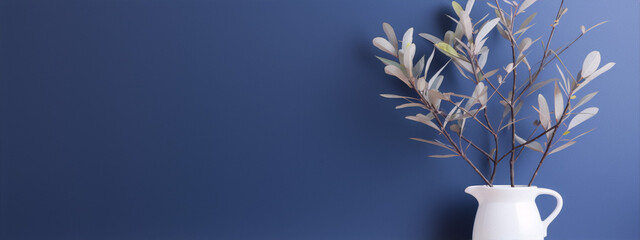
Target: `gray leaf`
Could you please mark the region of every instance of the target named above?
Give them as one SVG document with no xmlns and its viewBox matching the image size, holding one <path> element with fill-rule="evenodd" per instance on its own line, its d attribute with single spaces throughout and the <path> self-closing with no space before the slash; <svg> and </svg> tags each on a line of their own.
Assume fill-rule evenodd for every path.
<svg viewBox="0 0 640 240">
<path fill-rule="evenodd" d="M 392 94 L 381 94 L 379 95 L 385 98 L 394 99 L 400 98 L 407 99 L 414 99 L 418 100 L 415 98 L 411 97 L 403 96 Z"/>
<path fill-rule="evenodd" d="M 556 65 L 557 69 L 559 72 L 562 79 L 562 83 L 563 82 L 566 87 L 568 83 L 564 75 L 562 70 L 561 70 L 557 64 Z"/>
<path fill-rule="evenodd" d="M 550 119 L 550 114 L 547 102 L 543 95 L 539 93 L 538 97 L 539 111 L 539 117 L 541 124 L 545 130 L 550 128 L 551 124 Z"/>
<path fill-rule="evenodd" d="M 391 25 L 385 22 L 384 24 L 383 22 L 383 29 L 386 35 L 389 42 L 393 45 L 396 50 L 398 49 L 398 41 L 395 33 L 394 30 Z"/>
<path fill-rule="evenodd" d="M 529 29 L 533 26 L 536 25 L 534 24 L 536 23 L 532 24 L 524 28 L 522 28 L 515 32 L 514 35 L 523 34 Z"/>
<path fill-rule="evenodd" d="M 486 35 L 497 25 L 500 20 L 499 18 L 494 18 L 494 19 L 487 21 L 482 28 L 481 28 L 476 36 L 475 42 L 477 46 L 478 44 L 479 46 L 480 41 L 483 40 Z"/>
<path fill-rule="evenodd" d="M 449 61 L 441 68 L 431 77 L 429 81 L 430 85 L 433 85 L 434 80 L 436 79 L 448 64 L 451 61 Z"/>
<path fill-rule="evenodd" d="M 463 11 L 462 11 L 460 15 L 460 23 L 462 26 L 463 31 L 467 39 L 471 40 L 473 36 L 472 37 L 473 27 L 471 20 L 467 12 Z"/>
<path fill-rule="evenodd" d="M 480 56 L 478 58 L 478 64 L 481 70 L 482 69 L 483 69 L 486 63 L 488 58 L 489 50 L 487 49 L 486 51 L 482 51 Z"/>
<path fill-rule="evenodd" d="M 424 61 L 425 62 L 424 56 L 422 56 L 420 60 L 415 64 L 413 68 L 413 72 L 412 72 L 414 77 L 417 78 L 421 75 L 423 70 L 424 70 L 425 65 Z"/>
<path fill-rule="evenodd" d="M 510 40 L 509 36 L 508 35 L 505 30 L 504 30 L 500 24 L 498 24 L 497 27 L 500 34 L 504 39 L 509 40 Z"/>
<path fill-rule="evenodd" d="M 567 129 L 567 131 L 592 117 L 598 113 L 599 109 L 596 107 L 591 107 L 583 110 L 572 119 Z"/>
<path fill-rule="evenodd" d="M 562 94 L 558 86 L 557 82 L 555 83 L 554 92 L 554 112 L 556 120 L 556 121 L 560 121 L 560 119 L 564 110 L 564 102 Z"/>
<path fill-rule="evenodd" d="M 601 22 L 591 27 L 584 32 L 587 32 L 600 25 L 608 22 L 609 21 L 604 21 L 602 22 Z"/>
<path fill-rule="evenodd" d="M 523 39 L 518 46 L 519 51 L 522 52 L 523 52 L 529 48 L 532 44 L 533 43 L 531 38 L 526 37 L 526 38 Z"/>
<path fill-rule="evenodd" d="M 405 118 L 410 120 L 422 123 L 427 125 L 439 131 L 441 131 L 439 127 L 434 123 L 430 120 L 434 119 L 432 114 L 425 115 L 421 114 L 417 114 L 416 116 L 406 116 Z"/>
<path fill-rule="evenodd" d="M 428 72 L 429 69 L 435 53 L 435 47 L 432 51 L 432 52 L 425 65 L 424 71 L 424 75 L 427 76 Z"/>
<path fill-rule="evenodd" d="M 556 148 L 549 153 L 550 154 L 552 154 L 560 151 L 576 143 L 576 141 L 570 141 Z"/>
<path fill-rule="evenodd" d="M 412 87 L 410 81 L 409 83 L 409 79 L 406 77 L 401 69 L 395 66 L 391 65 L 387 65 L 384 69 L 386 74 L 394 76 L 398 78 L 404 82 L 407 86 Z"/>
<path fill-rule="evenodd" d="M 405 49 L 409 47 L 411 44 L 413 40 L 413 28 L 409 28 L 405 33 L 402 40 L 402 45 L 401 49 Z"/>
<path fill-rule="evenodd" d="M 525 11 L 525 9 L 532 5 L 536 0 L 525 0 L 519 7 L 517 14 L 518 12 L 518 14 L 524 11 Z"/>
<path fill-rule="evenodd" d="M 416 83 L 416 89 L 420 91 L 420 92 L 424 92 L 424 89 L 425 91 L 427 85 L 426 81 L 424 77 L 422 77 L 418 79 Z"/>
<path fill-rule="evenodd" d="M 419 107 L 424 109 L 428 109 L 421 103 L 404 103 L 406 104 L 402 104 L 395 107 L 395 109 L 400 109 L 410 107 Z"/>
<path fill-rule="evenodd" d="M 439 43 L 437 42 L 442 42 L 442 40 L 430 34 L 425 33 L 421 33 L 418 35 L 433 43 L 434 44 Z"/>
<path fill-rule="evenodd" d="M 594 97 L 598 92 L 598 91 L 594 92 L 593 92 L 582 97 L 578 102 L 572 109 L 576 109 L 586 103 Z"/>
<path fill-rule="evenodd" d="M 429 82 L 429 89 L 432 90 L 438 90 L 443 80 L 444 76 L 440 75 L 439 76 L 435 78 L 432 82 Z"/>
<path fill-rule="evenodd" d="M 465 11 L 468 13 L 470 13 L 473 7 L 475 0 L 468 0 L 465 7 Z"/>
<path fill-rule="evenodd" d="M 450 154 L 446 155 L 429 155 L 429 157 L 436 158 L 447 158 L 456 157 L 459 155 L 455 154 Z"/>
<path fill-rule="evenodd" d="M 482 77 L 484 78 L 488 78 L 492 76 L 496 73 L 497 73 L 499 69 L 495 69 L 493 70 L 488 72 Z"/>
<path fill-rule="evenodd" d="M 390 42 L 389 44 L 389 41 L 381 37 L 377 37 L 373 39 L 373 45 L 375 46 L 381 50 L 394 56 L 397 57 L 397 53 L 396 50 Z"/>
<path fill-rule="evenodd" d="M 581 73 L 582 77 L 586 78 L 597 70 L 601 60 L 600 53 L 597 51 L 591 51 L 586 57 L 583 63 Z"/>
<path fill-rule="evenodd" d="M 404 50 L 404 52 L 402 58 L 403 61 L 401 62 L 407 71 L 407 75 L 412 75 L 413 71 L 413 60 L 415 55 L 416 49 L 416 45 L 412 43 Z"/>
<path fill-rule="evenodd" d="M 599 69 L 597 70 L 588 77 L 582 83 L 578 84 L 578 85 L 574 91 L 574 93 L 575 93 L 585 86 L 591 81 L 603 73 L 607 71 L 612 68 L 615 64 L 616 63 L 611 62 L 609 63 L 608 63 Z"/>
<path fill-rule="evenodd" d="M 523 29 L 525 27 L 534 19 L 537 14 L 538 13 L 534 13 L 532 14 L 523 21 L 519 28 L 519 30 Z"/>
<path fill-rule="evenodd" d="M 529 143 L 524 146 L 538 152 L 543 153 L 543 149 L 542 145 L 538 142 L 537 141 L 533 141 Z M 520 144 L 523 144 L 528 142 L 517 135 L 515 135 L 515 137 L 516 141 Z"/>
<path fill-rule="evenodd" d="M 377 56 L 375 57 L 377 58 L 386 65 L 392 65 L 397 67 L 398 68 L 402 68 L 402 67 L 399 63 L 389 59 L 384 58 Z"/>
</svg>

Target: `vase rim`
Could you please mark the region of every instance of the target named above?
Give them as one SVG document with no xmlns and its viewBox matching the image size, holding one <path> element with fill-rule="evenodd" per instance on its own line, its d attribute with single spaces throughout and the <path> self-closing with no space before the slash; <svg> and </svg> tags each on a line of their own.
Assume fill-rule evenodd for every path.
<svg viewBox="0 0 640 240">
<path fill-rule="evenodd" d="M 516 185 L 513 187 L 510 186 L 512 185 L 493 185 L 493 187 L 491 187 L 488 185 L 473 185 L 468 187 L 480 187 L 496 189 L 533 189 L 538 187 L 536 186 L 520 185 Z"/>
</svg>

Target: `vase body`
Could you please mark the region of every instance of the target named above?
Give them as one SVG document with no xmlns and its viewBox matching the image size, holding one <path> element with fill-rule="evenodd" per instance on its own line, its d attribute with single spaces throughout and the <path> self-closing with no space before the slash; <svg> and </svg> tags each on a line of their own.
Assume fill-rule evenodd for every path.
<svg viewBox="0 0 640 240">
<path fill-rule="evenodd" d="M 471 186 L 466 188 L 465 192 L 475 197 L 479 204 L 475 219 L 473 230 L 473 240 L 543 240 L 547 233 L 547 229 L 549 225 L 559 213 L 563 204 L 561 196 L 556 192 L 552 190 L 543 188 L 520 186 L 512 187 L 508 185 L 495 185 L 491 187 L 484 185 L 480 186 Z M 536 197 L 544 194 L 553 195 L 557 201 L 556 209 L 544 220 L 541 219 L 537 206 L 535 202 Z"/>
</svg>

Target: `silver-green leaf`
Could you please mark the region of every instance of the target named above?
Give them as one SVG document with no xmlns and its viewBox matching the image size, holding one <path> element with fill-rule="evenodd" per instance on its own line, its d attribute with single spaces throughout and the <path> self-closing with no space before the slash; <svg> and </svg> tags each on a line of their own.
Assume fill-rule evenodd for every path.
<svg viewBox="0 0 640 240">
<path fill-rule="evenodd" d="M 608 63 L 599 69 L 597 70 L 584 80 L 583 82 L 579 83 L 573 92 L 575 93 L 585 86 L 598 76 L 612 68 L 615 64 L 616 63 L 611 62 L 609 63 Z"/>
<path fill-rule="evenodd" d="M 539 118 L 542 125 L 545 130 L 550 128 L 551 124 L 550 119 L 550 114 L 547 102 L 543 95 L 539 93 L 538 97 L 539 111 Z"/>
<path fill-rule="evenodd" d="M 600 53 L 597 51 L 591 51 L 586 57 L 583 63 L 581 74 L 582 77 L 586 78 L 597 70 L 601 60 Z"/>
<path fill-rule="evenodd" d="M 572 119 L 567 129 L 567 131 L 571 130 L 573 128 L 583 122 L 587 120 L 597 114 L 599 110 L 597 107 L 591 107 L 583 110 Z"/>
<path fill-rule="evenodd" d="M 559 80 L 557 78 L 553 78 L 551 79 L 545 80 L 545 81 L 534 84 L 530 89 L 528 96 L 532 94 L 539 89 L 548 84 L 551 82 Z"/>
<path fill-rule="evenodd" d="M 384 24 L 383 22 L 383 29 L 386 35 L 389 42 L 393 45 L 396 50 L 398 49 L 398 41 L 395 33 L 393 27 L 392 29 L 391 25 L 385 22 Z"/>
<path fill-rule="evenodd" d="M 395 48 L 394 47 L 388 40 L 381 37 L 377 37 L 373 39 L 373 45 L 380 49 L 381 50 L 392 55 L 396 57 L 398 56 Z"/>
<path fill-rule="evenodd" d="M 399 68 L 402 68 L 400 64 L 399 63 L 389 59 L 384 58 L 377 56 L 375 57 L 377 58 L 386 65 L 391 65 L 395 66 Z"/>
<path fill-rule="evenodd" d="M 421 33 L 418 35 L 433 43 L 434 44 L 439 43 L 437 42 L 442 42 L 442 40 L 430 34 L 425 33 Z"/>
<path fill-rule="evenodd" d="M 519 7 L 517 14 L 518 12 L 518 14 L 524 11 L 536 1 L 537 0 L 525 0 Z"/>
<path fill-rule="evenodd" d="M 449 154 L 445 155 L 429 155 L 429 157 L 436 158 L 447 158 L 456 157 L 459 155 L 455 154 Z"/>
<path fill-rule="evenodd" d="M 552 154 L 560 151 L 576 143 L 576 141 L 570 141 L 552 150 L 549 154 Z"/>
<path fill-rule="evenodd" d="M 598 92 L 598 91 L 594 92 L 593 92 L 582 97 L 578 102 L 572 109 L 576 109 L 586 103 L 594 97 Z"/>
<path fill-rule="evenodd" d="M 543 149 L 542 145 L 538 142 L 537 141 L 533 141 L 525 145 L 524 146 L 538 152 L 543 153 Z M 527 141 L 517 135 L 515 135 L 516 142 L 517 141 L 519 144 L 523 144 L 527 142 Z"/>
<path fill-rule="evenodd" d="M 421 103 L 415 103 L 411 102 L 413 103 L 407 103 L 396 106 L 395 109 L 400 109 L 410 107 L 419 107 L 424 109 L 428 109 Z"/>
<path fill-rule="evenodd" d="M 393 99 L 397 99 L 400 98 L 405 99 L 414 99 L 418 100 L 415 98 L 411 97 L 403 96 L 392 94 L 381 94 L 379 95 L 385 98 Z"/>
<path fill-rule="evenodd" d="M 422 73 L 424 69 L 425 65 L 425 61 L 424 56 L 413 66 L 413 71 L 412 73 L 415 78 L 418 78 Z"/>
<path fill-rule="evenodd" d="M 396 77 L 399 79 L 404 82 L 407 86 L 412 87 L 408 77 L 406 76 L 405 75 L 401 69 L 395 66 L 391 65 L 387 65 L 384 69 L 386 74 L 391 75 Z"/>
<path fill-rule="evenodd" d="M 554 113 L 556 120 L 556 121 L 560 121 L 561 116 L 564 111 L 564 102 L 562 94 L 558 86 L 557 82 L 555 83 L 554 92 Z"/>
<path fill-rule="evenodd" d="M 486 35 L 497 25 L 500 20 L 500 18 L 495 18 L 486 22 L 479 31 L 477 35 L 476 36 L 475 43 L 476 45 L 480 45 L 480 41 L 483 40 Z"/>
</svg>

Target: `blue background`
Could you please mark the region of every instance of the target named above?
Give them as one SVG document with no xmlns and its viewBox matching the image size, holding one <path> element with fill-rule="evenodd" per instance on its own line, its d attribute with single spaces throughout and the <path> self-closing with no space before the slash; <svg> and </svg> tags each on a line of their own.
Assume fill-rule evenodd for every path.
<svg viewBox="0 0 640 240">
<path fill-rule="evenodd" d="M 416 35 L 424 31 L 439 36 L 454 25 L 443 14 L 453 14 L 449 1 L 347 1 L 243 0 L 239 1 L 63 0 L 4 0 L 0 4 L 0 239 L 470 239 L 477 202 L 463 191 L 465 186 L 483 183 L 461 159 L 427 159 L 443 151 L 407 138 L 436 136 L 426 127 L 402 118 L 416 110 L 394 111 L 397 101 L 380 98 L 379 93 L 409 93 L 400 81 L 384 74 L 383 65 L 372 56 L 384 54 L 371 45 L 371 38 L 384 35 L 380 23 L 389 21 L 400 35 L 409 27 L 415 27 L 418 54 L 430 53 L 432 46 Z M 549 157 L 534 184 L 560 191 L 566 205 L 549 229 L 549 239 L 640 239 L 639 73 L 640 60 L 639 1 L 570 1 L 551 46 L 559 47 L 579 34 L 579 25 L 591 26 L 603 20 L 611 21 L 589 33 L 562 56 L 575 75 L 588 51 L 600 50 L 604 63 L 614 61 L 617 65 L 586 88 L 601 91 L 589 104 L 600 107 L 600 114 L 575 130 L 597 129 L 566 150 Z M 560 1 L 539 1 L 528 12 L 539 12 L 529 36 L 546 35 Z M 509 60 L 504 41 L 492 31 L 490 68 L 497 68 Z M 537 161 L 537 154 L 525 154 L 517 166 L 517 182 L 525 185 Z M 444 89 L 467 91 L 469 83 L 461 80 L 452 66 L 445 73 Z M 556 203 L 549 196 L 537 199 L 544 217 Z M 471 16 L 478 20 L 488 9 L 480 0 Z M 507 168 L 502 168 L 497 183 L 508 184 Z M 541 79 L 557 77 L 553 64 Z M 541 49 L 535 44 L 530 59 L 538 59 Z M 433 65 L 442 66 L 445 58 L 440 54 Z M 477 135 L 478 141 L 486 141 L 486 135 Z M 488 168 L 475 156 L 483 170 Z"/>
</svg>

